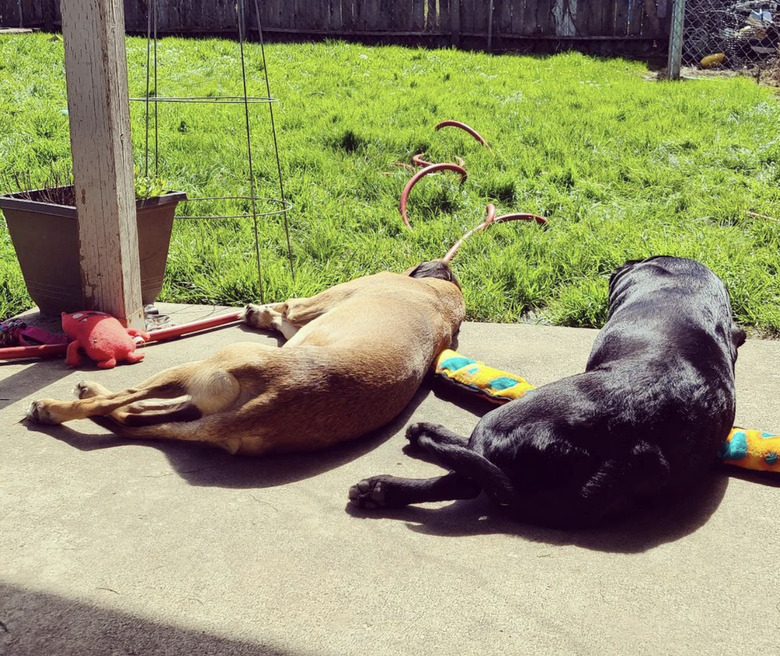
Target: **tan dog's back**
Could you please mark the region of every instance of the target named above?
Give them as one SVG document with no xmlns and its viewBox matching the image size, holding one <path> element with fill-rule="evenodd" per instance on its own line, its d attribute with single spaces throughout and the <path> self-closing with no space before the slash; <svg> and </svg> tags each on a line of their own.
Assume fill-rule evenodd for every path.
<svg viewBox="0 0 780 656">
<path fill-rule="evenodd" d="M 294 357 L 285 362 L 292 384 L 286 384 L 280 376 L 275 385 L 276 402 L 268 402 L 261 396 L 249 405 L 272 416 L 274 429 L 267 431 L 266 439 L 275 442 L 277 450 L 317 448 L 362 434 L 386 423 L 398 414 L 412 399 L 436 355 L 449 346 L 466 314 L 461 291 L 451 283 L 434 278 L 414 279 L 400 274 L 382 273 L 332 288 L 340 297 L 327 312 L 302 327 L 280 350 L 297 352 Z M 298 301 L 289 301 L 288 317 L 295 320 Z M 302 411 L 306 414 L 304 424 L 300 421 Z"/>
</svg>

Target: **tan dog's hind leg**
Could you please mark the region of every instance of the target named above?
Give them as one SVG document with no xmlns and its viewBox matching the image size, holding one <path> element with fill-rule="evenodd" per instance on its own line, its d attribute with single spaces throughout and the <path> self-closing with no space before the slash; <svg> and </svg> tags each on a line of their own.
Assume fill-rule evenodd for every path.
<svg viewBox="0 0 780 656">
<path fill-rule="evenodd" d="M 158 413 L 161 409 L 182 410 L 182 402 L 188 402 L 203 415 L 219 412 L 234 405 L 240 393 L 240 385 L 232 374 L 209 361 L 188 364 L 166 370 L 135 387 L 112 394 L 98 383 L 81 382 L 77 389 L 79 401 L 58 401 L 50 398 L 34 401 L 28 413 L 29 420 L 44 424 L 58 424 L 68 421 L 96 416 L 112 416 L 121 423 L 129 414 L 140 415 L 147 409 Z"/>
<path fill-rule="evenodd" d="M 262 396 L 270 381 L 280 377 L 285 380 L 288 370 L 278 360 L 281 349 L 254 343 L 237 343 L 224 348 L 205 360 L 174 367 L 160 373 L 137 386 L 113 394 L 100 384 L 89 382 L 80 383 L 77 388 L 79 399 L 75 401 L 39 400 L 33 403 L 28 414 L 29 421 L 46 424 L 59 424 L 71 420 L 89 418 L 121 436 L 140 439 L 170 439 L 208 443 L 234 453 L 240 450 L 244 453 L 259 454 L 271 447 L 253 431 L 248 436 L 247 431 L 257 420 L 247 402 Z"/>
<path fill-rule="evenodd" d="M 151 425 L 132 425 L 112 426 L 113 422 L 109 419 L 104 418 L 96 420 L 101 425 L 115 431 L 123 437 L 142 440 L 165 440 L 198 442 L 209 446 L 221 448 L 231 454 L 235 454 L 240 451 L 246 455 L 260 455 L 266 452 L 270 448 L 260 439 L 253 439 L 248 449 L 243 444 L 244 440 L 240 434 L 236 435 L 231 431 L 226 429 L 231 417 L 221 414 L 207 416 L 191 421 L 172 421 Z"/>
<path fill-rule="evenodd" d="M 144 415 L 150 420 L 140 422 L 145 424 L 158 423 L 165 421 L 190 420 L 201 416 L 200 411 L 192 404 L 188 395 L 183 395 L 173 399 L 149 399 L 136 402 L 126 406 L 114 412 L 109 416 L 122 423 L 126 422 L 130 415 Z M 102 396 L 110 395 L 111 391 L 98 383 L 91 381 L 80 381 L 74 391 L 78 399 L 87 399 Z"/>
</svg>

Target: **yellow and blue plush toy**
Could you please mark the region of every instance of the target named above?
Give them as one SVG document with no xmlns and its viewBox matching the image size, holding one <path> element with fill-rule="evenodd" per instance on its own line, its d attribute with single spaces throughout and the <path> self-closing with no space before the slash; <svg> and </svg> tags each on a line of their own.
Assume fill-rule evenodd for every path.
<svg viewBox="0 0 780 656">
<path fill-rule="evenodd" d="M 448 383 L 469 393 L 477 393 L 490 402 L 501 404 L 521 397 L 534 388 L 528 381 L 519 376 L 487 366 L 482 362 L 475 361 L 451 350 L 444 350 L 439 357 L 436 366 L 436 375 Z M 720 455 L 722 461 L 727 464 L 750 470 L 780 472 L 780 435 L 757 430 L 753 430 L 734 427 L 723 446 Z"/>
</svg>

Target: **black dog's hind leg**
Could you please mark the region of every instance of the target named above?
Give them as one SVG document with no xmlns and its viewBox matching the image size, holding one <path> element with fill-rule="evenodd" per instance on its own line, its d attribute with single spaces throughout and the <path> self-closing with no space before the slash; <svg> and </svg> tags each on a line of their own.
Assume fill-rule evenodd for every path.
<svg viewBox="0 0 780 656">
<path fill-rule="evenodd" d="M 486 491 L 500 503 L 505 504 L 511 503 L 514 495 L 513 485 L 505 474 L 495 465 L 485 457 L 469 448 L 469 441 L 443 426 L 425 422 L 421 422 L 408 427 L 407 438 L 412 446 L 421 448 L 435 457 L 439 464 L 460 474 L 473 485 L 477 485 Z"/>
<path fill-rule="evenodd" d="M 461 436 L 441 425 L 427 422 L 419 422 L 409 426 L 407 430 L 406 435 L 411 447 L 415 447 L 428 450 L 432 444 L 444 444 L 463 447 L 467 447 L 468 443 L 468 439 Z"/>
<path fill-rule="evenodd" d="M 443 476 L 427 479 L 413 479 L 396 477 L 388 475 L 377 476 L 365 479 L 350 488 L 349 499 L 354 506 L 366 508 L 376 508 L 380 507 L 395 508 L 416 503 L 475 498 L 481 493 L 481 487 L 477 483 L 455 472 Z"/>
<path fill-rule="evenodd" d="M 402 450 L 407 455 L 411 457 L 436 464 L 441 464 L 436 456 L 435 448 L 431 448 L 431 444 L 448 444 L 468 448 L 468 439 L 461 436 L 440 425 L 426 422 L 419 422 L 408 427 L 406 437 L 409 442 Z"/>
</svg>

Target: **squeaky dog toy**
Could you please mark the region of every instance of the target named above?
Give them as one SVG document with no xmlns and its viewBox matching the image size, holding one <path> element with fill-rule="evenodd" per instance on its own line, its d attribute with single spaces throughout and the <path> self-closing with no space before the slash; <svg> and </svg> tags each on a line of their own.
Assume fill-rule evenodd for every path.
<svg viewBox="0 0 780 656">
<path fill-rule="evenodd" d="M 436 376 L 455 387 L 471 393 L 477 393 L 490 402 L 501 404 L 523 396 L 535 387 L 522 377 L 490 367 L 481 362 L 473 360 L 451 350 L 444 350 L 436 362 Z M 720 452 L 722 462 L 748 470 L 780 472 L 780 435 L 757 430 L 734 427 L 729 434 Z"/>
<path fill-rule="evenodd" d="M 97 363 L 97 368 L 106 369 L 115 367 L 117 363 L 123 361 L 131 364 L 142 361 L 146 353 L 136 351 L 136 343 L 133 337 L 140 337 L 145 341 L 149 341 L 150 337 L 148 333 L 131 328 L 127 329 L 114 317 L 105 313 L 94 311 L 84 311 L 69 314 L 62 312 L 62 326 L 65 333 L 74 340 L 67 346 L 66 363 L 73 368 L 81 362 L 80 350 Z"/>
</svg>

